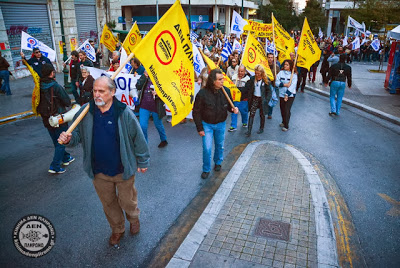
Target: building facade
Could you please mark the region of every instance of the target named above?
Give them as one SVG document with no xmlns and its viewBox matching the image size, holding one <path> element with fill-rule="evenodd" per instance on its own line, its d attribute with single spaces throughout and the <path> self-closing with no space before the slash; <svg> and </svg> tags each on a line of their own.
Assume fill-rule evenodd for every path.
<svg viewBox="0 0 400 268">
<path fill-rule="evenodd" d="M 344 33 L 346 28 L 347 18 L 342 16 L 341 15 L 341 11 L 345 9 L 347 9 L 358 8 L 358 4 L 353 1 L 327 1 L 323 0 L 323 7 L 325 10 L 326 16 L 328 16 L 327 36 L 330 36 L 331 32 L 338 33 Z"/>
</svg>

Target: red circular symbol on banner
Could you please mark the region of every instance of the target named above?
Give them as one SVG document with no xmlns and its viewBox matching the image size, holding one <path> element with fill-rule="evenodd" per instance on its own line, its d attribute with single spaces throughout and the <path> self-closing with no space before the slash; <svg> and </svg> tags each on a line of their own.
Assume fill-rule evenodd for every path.
<svg viewBox="0 0 400 268">
<path fill-rule="evenodd" d="M 256 59 L 256 53 L 254 49 L 253 48 L 249 48 L 248 51 L 248 59 L 249 63 L 254 63 Z"/>
<path fill-rule="evenodd" d="M 154 45 L 154 51 L 157 58 L 161 64 L 166 65 L 170 64 L 172 61 L 176 53 L 177 49 L 177 45 L 175 37 L 174 37 L 170 31 L 166 30 L 162 32 L 161 32 L 156 39 Z"/>
<path fill-rule="evenodd" d="M 133 33 L 129 36 L 129 40 L 128 38 L 130 45 L 132 45 L 132 46 L 136 44 L 137 39 L 137 35 L 134 33 Z"/>
</svg>

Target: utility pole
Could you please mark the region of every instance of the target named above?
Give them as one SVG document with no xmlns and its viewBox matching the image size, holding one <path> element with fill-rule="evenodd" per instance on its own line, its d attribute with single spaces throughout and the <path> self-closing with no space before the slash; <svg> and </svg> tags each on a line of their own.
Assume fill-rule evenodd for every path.
<svg viewBox="0 0 400 268">
<path fill-rule="evenodd" d="M 244 0 L 242 0 L 241 11 L 241 15 L 243 19 L 244 17 Z"/>
<path fill-rule="evenodd" d="M 63 45 L 63 61 L 65 62 L 67 59 L 66 41 L 65 37 L 63 21 L 62 9 L 61 0 L 58 1 L 59 6 L 60 22 L 61 29 L 61 33 Z M 65 66 L 63 69 L 64 77 L 64 87 L 67 92 L 69 92 L 71 88 L 70 82 L 69 84 L 68 81 L 68 70 Z"/>
</svg>

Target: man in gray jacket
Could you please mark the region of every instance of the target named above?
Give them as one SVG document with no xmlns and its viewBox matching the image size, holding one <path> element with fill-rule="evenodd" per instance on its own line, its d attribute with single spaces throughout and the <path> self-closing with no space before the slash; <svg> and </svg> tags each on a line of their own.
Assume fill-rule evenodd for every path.
<svg viewBox="0 0 400 268">
<path fill-rule="evenodd" d="M 125 231 L 125 223 L 124 210 L 130 225 L 130 231 L 132 235 L 136 234 L 140 231 L 139 210 L 137 206 L 137 192 L 134 185 L 135 177 L 135 171 L 143 173 L 147 171 L 150 159 L 148 147 L 139 123 L 133 112 L 129 108 L 114 97 L 116 89 L 114 82 L 109 78 L 104 76 L 97 79 L 94 83 L 93 91 L 94 99 L 80 109 L 75 118 L 80 114 L 86 105 L 90 105 L 89 112 L 82 120 L 76 129 L 70 135 L 63 131 L 58 139 L 60 143 L 72 146 L 82 143 L 84 153 L 83 162 L 83 168 L 93 181 L 94 186 L 103 206 L 104 211 L 112 231 L 109 241 L 110 245 L 118 245 Z"/>
</svg>

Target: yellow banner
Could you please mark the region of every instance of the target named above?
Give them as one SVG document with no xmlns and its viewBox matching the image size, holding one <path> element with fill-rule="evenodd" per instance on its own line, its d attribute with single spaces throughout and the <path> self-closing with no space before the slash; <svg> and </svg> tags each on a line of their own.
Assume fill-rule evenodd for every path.
<svg viewBox="0 0 400 268">
<path fill-rule="evenodd" d="M 248 70 L 254 72 L 255 68 L 255 66 L 259 64 L 263 66 L 266 74 L 271 81 L 273 81 L 274 77 L 268 63 L 264 48 L 252 34 L 251 34 L 247 37 L 245 49 L 244 50 L 242 59 L 242 63 L 247 69 Z"/>
<path fill-rule="evenodd" d="M 241 92 L 237 87 L 226 74 L 222 71 L 224 77 L 224 81 L 223 86 L 228 88 L 230 91 L 233 101 L 235 101 L 240 102 L 241 98 Z M 201 53 L 206 64 L 209 66 L 210 70 L 216 69 L 219 68 L 208 56 L 204 55 L 202 51 L 200 50 L 199 50 Z"/>
<path fill-rule="evenodd" d="M 76 50 L 77 46 L 76 38 L 70 38 L 70 43 L 71 51 Z"/>
<path fill-rule="evenodd" d="M 137 23 L 135 22 L 131 29 L 127 35 L 123 43 L 122 42 L 122 46 L 125 50 L 128 55 L 131 54 L 134 48 L 142 39 Z"/>
<path fill-rule="evenodd" d="M 265 37 L 271 40 L 272 40 L 272 23 L 268 24 L 262 23 L 244 19 L 247 21 L 247 25 L 244 26 L 244 32 L 250 31 L 252 33 L 257 37 Z"/>
<path fill-rule="evenodd" d="M 294 52 L 295 44 L 294 40 L 292 39 L 290 35 L 279 23 L 275 18 L 272 14 L 273 25 L 274 26 L 275 44 L 276 48 L 279 52 L 278 60 L 281 62 L 286 59 L 290 59 L 290 52 Z"/>
<path fill-rule="evenodd" d="M 108 50 L 113 51 L 115 51 L 118 43 L 118 40 L 109 29 L 107 25 L 105 23 L 103 30 L 100 41 L 100 43 L 104 44 Z"/>
<path fill-rule="evenodd" d="M 315 42 L 314 36 L 310 28 L 308 23 L 307 18 L 305 18 L 297 52 L 298 55 L 297 66 L 304 67 L 308 69 L 309 70 L 312 65 L 317 61 L 320 60 L 321 52 L 316 41 Z"/>
<path fill-rule="evenodd" d="M 194 72 L 192 44 L 189 37 L 190 35 L 188 22 L 179 0 L 177 0 L 145 37 L 134 49 L 135 54 L 143 64 L 149 75 L 149 76 L 155 87 L 158 95 L 171 110 L 173 126 L 182 121 L 191 111 L 193 107 L 194 97 Z"/>
</svg>

